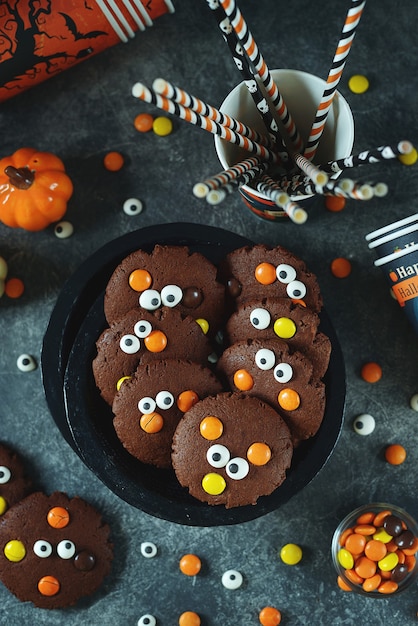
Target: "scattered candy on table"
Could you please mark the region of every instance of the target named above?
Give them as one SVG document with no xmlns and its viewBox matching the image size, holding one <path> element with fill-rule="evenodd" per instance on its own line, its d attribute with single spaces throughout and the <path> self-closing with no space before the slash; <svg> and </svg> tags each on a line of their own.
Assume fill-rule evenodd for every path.
<svg viewBox="0 0 418 626">
<path fill-rule="evenodd" d="M 414 394 L 411 398 L 410 400 L 410 404 L 411 408 L 415 411 L 418 411 L 418 394 Z"/>
<path fill-rule="evenodd" d="M 154 119 L 152 128 L 155 134 L 159 136 L 166 136 L 172 133 L 173 128 L 173 124 L 170 118 L 163 116 L 159 116 Z"/>
<path fill-rule="evenodd" d="M 349 78 L 348 85 L 349 89 L 354 93 L 361 94 L 367 91 L 369 87 L 369 81 L 366 76 L 362 75 L 354 75 Z"/>
<path fill-rule="evenodd" d="M 329 195 L 325 197 L 324 202 L 326 209 L 332 212 L 338 212 L 344 209 L 346 205 L 346 200 L 344 197 L 335 195 Z"/>
<path fill-rule="evenodd" d="M 146 558 L 152 558 L 156 556 L 157 554 L 157 547 L 154 543 L 147 541 L 146 542 L 142 542 L 140 548 L 141 554 Z"/>
<path fill-rule="evenodd" d="M 139 214 L 142 212 L 143 208 L 143 204 L 140 199 L 134 198 L 130 198 L 125 201 L 123 205 L 123 209 L 124 213 L 130 216 L 134 216 Z"/>
<path fill-rule="evenodd" d="M 153 127 L 154 119 L 152 115 L 146 113 L 142 113 L 137 115 L 134 120 L 134 125 L 137 131 L 143 133 L 149 132 Z"/>
<path fill-rule="evenodd" d="M 182 613 L 179 618 L 179 626 L 200 626 L 201 622 L 201 620 L 198 614 L 192 611 L 187 611 L 183 613 Z"/>
<path fill-rule="evenodd" d="M 350 275 L 352 267 L 351 263 L 347 258 L 339 257 L 334 259 L 331 263 L 331 271 L 334 276 L 338 278 L 345 278 Z"/>
<path fill-rule="evenodd" d="M 200 558 L 196 555 L 192 554 L 185 554 L 180 560 L 179 566 L 182 573 L 188 576 L 194 576 L 198 574 L 201 568 L 201 562 Z"/>
<path fill-rule="evenodd" d="M 361 414 L 356 417 L 353 423 L 353 428 L 356 433 L 364 436 L 369 435 L 374 431 L 375 427 L 375 420 L 373 416 L 369 414 Z"/>
<path fill-rule="evenodd" d="M 243 576 L 239 571 L 231 569 L 226 571 L 222 576 L 222 583 L 225 588 L 232 590 L 238 589 L 242 585 L 243 581 Z"/>
<path fill-rule="evenodd" d="M 266 606 L 260 611 L 259 616 L 259 621 L 262 626 L 278 626 L 281 622 L 281 612 L 277 608 L 270 606 Z"/>
<path fill-rule="evenodd" d="M 23 354 L 18 357 L 17 362 L 17 366 L 19 370 L 23 372 L 27 372 L 35 370 L 37 366 L 35 359 L 30 355 L 28 354 Z"/>
<path fill-rule="evenodd" d="M 361 369 L 361 376 L 366 382 L 371 383 L 376 383 L 381 379 L 382 375 L 382 368 L 378 363 L 374 362 L 368 362 L 363 365 Z"/>
<path fill-rule="evenodd" d="M 62 221 L 58 223 L 57 223 L 54 229 L 54 234 L 55 234 L 57 238 L 62 239 L 68 238 L 73 234 L 74 230 L 74 228 L 72 224 L 68 221 Z"/>
<path fill-rule="evenodd" d="M 105 156 L 103 160 L 104 167 L 109 171 L 113 171 L 113 172 L 121 170 L 124 165 L 124 158 L 122 154 L 116 151 L 109 151 Z"/>
<path fill-rule="evenodd" d="M 398 465 L 402 464 L 405 460 L 407 455 L 405 448 L 399 444 L 391 444 L 386 447 L 385 452 L 385 457 L 386 461 L 392 465 Z"/>
<path fill-rule="evenodd" d="M 399 155 L 398 158 L 401 163 L 405 165 L 412 165 L 416 163 L 418 158 L 418 153 L 415 147 L 408 153 Z"/>
<path fill-rule="evenodd" d="M 286 564 L 290 565 L 294 565 L 300 562 L 302 558 L 302 549 L 296 544 L 292 543 L 288 543 L 281 548 L 280 553 L 281 560 Z"/>
<path fill-rule="evenodd" d="M 156 626 L 157 622 L 155 617 L 153 615 L 149 614 L 145 614 L 139 618 L 138 623 L 137 621 L 137 626 Z"/>
<path fill-rule="evenodd" d="M 25 289 L 23 281 L 20 278 L 12 277 L 5 282 L 5 293 L 9 298 L 16 299 L 20 298 L 23 294 Z"/>
</svg>

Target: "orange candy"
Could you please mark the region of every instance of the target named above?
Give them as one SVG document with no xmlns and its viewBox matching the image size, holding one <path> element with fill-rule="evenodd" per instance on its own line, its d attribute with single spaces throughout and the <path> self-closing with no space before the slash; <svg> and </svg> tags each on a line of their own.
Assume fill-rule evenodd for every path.
<svg viewBox="0 0 418 626">
<path fill-rule="evenodd" d="M 385 518 L 393 513 L 389 510 L 384 510 L 375 515 L 374 519 L 373 520 L 373 525 L 377 528 L 382 526 Z"/>
<path fill-rule="evenodd" d="M 271 449 L 267 444 L 261 443 L 254 443 L 248 448 L 247 453 L 247 458 L 252 465 L 261 466 L 267 464 L 271 457 Z"/>
<path fill-rule="evenodd" d="M 119 152 L 115 151 L 111 151 L 105 155 L 103 162 L 105 168 L 109 171 L 119 171 L 123 167 L 124 163 L 124 158 Z"/>
<path fill-rule="evenodd" d="M 380 574 L 375 574 L 375 575 L 370 577 L 370 578 L 365 579 L 362 585 L 364 591 L 368 592 L 373 591 L 374 591 L 378 588 L 381 583 L 382 578 Z"/>
<path fill-rule="evenodd" d="M 385 580 L 377 589 L 380 593 L 385 594 L 389 594 L 393 593 L 398 589 L 398 585 L 396 582 L 389 580 Z"/>
<path fill-rule="evenodd" d="M 376 529 L 374 525 L 369 524 L 365 524 L 361 525 L 360 524 L 355 527 L 354 531 L 359 534 L 362 535 L 366 536 L 373 535 L 376 531 Z"/>
<path fill-rule="evenodd" d="M 69 513 L 65 508 L 57 506 L 50 509 L 47 515 L 47 521 L 50 526 L 57 529 L 64 528 L 67 526 L 70 520 Z"/>
<path fill-rule="evenodd" d="M 374 523 L 375 518 L 375 514 L 372 512 L 366 512 L 358 517 L 356 521 L 359 525 L 365 524 L 369 524 Z M 382 524 L 373 524 L 377 526 Z"/>
<path fill-rule="evenodd" d="M 196 555 L 192 554 L 185 554 L 181 559 L 179 565 L 180 569 L 182 573 L 188 576 L 194 576 L 198 574 L 201 568 L 201 562 L 200 558 Z"/>
<path fill-rule="evenodd" d="M 150 413 L 142 415 L 140 419 L 140 427 L 146 432 L 151 434 L 156 433 L 161 431 L 163 427 L 164 421 L 161 415 L 155 412 Z"/>
<path fill-rule="evenodd" d="M 260 264 L 256 268 L 255 273 L 255 277 L 258 282 L 262 284 L 267 285 L 272 284 L 276 279 L 276 267 L 269 263 L 265 262 Z"/>
<path fill-rule="evenodd" d="M 350 586 L 345 582 L 341 576 L 338 576 L 337 579 L 337 583 L 341 590 L 342 589 L 344 591 L 351 592 L 352 590 Z"/>
<path fill-rule="evenodd" d="M 16 299 L 22 296 L 24 291 L 24 284 L 22 280 L 18 278 L 11 278 L 5 282 L 5 294 L 10 298 Z"/>
<path fill-rule="evenodd" d="M 365 548 L 366 544 L 366 540 L 364 536 L 355 532 L 347 537 L 345 544 L 345 548 L 355 556 L 361 554 Z"/>
<path fill-rule="evenodd" d="M 38 585 L 38 589 L 40 593 L 44 596 L 54 596 L 59 592 L 60 588 L 60 583 L 55 577 L 51 576 L 44 576 L 39 580 Z"/>
<path fill-rule="evenodd" d="M 354 569 L 359 576 L 364 579 L 369 578 L 375 574 L 377 567 L 376 562 L 372 561 L 365 556 L 361 556 L 356 560 Z"/>
<path fill-rule="evenodd" d="M 300 403 L 300 398 L 299 394 L 295 391 L 288 388 L 286 388 L 279 392 L 278 399 L 279 405 L 285 410 L 291 411 L 295 410 L 299 407 Z"/>
<path fill-rule="evenodd" d="M 364 364 L 361 370 L 361 377 L 367 382 L 372 383 L 376 383 L 381 379 L 382 375 L 382 369 L 378 363 L 372 362 Z"/>
<path fill-rule="evenodd" d="M 199 401 L 199 397 L 197 393 L 192 390 L 187 390 L 180 393 L 177 399 L 177 408 L 184 413 L 190 409 L 194 404 Z"/>
<path fill-rule="evenodd" d="M 137 269 L 132 272 L 129 277 L 128 281 L 131 288 L 135 291 L 139 292 L 143 291 L 147 289 L 151 286 L 152 282 L 152 277 L 150 273 L 146 270 L 142 269 Z"/>
<path fill-rule="evenodd" d="M 145 133 L 151 130 L 153 126 L 154 119 L 151 115 L 146 113 L 142 113 L 135 117 L 134 122 L 135 129 L 139 132 Z"/>
<path fill-rule="evenodd" d="M 367 557 L 371 560 L 376 562 L 381 560 L 387 553 L 387 548 L 386 544 L 381 541 L 372 539 L 366 543 L 364 552 Z"/>
<path fill-rule="evenodd" d="M 278 626 L 281 621 L 281 612 L 274 607 L 266 606 L 260 611 L 259 616 L 259 621 L 262 626 Z"/>
<path fill-rule="evenodd" d="M 183 613 L 182 613 L 179 618 L 179 626 L 200 626 L 201 622 L 200 618 L 198 614 L 192 611 L 187 611 Z"/>
<path fill-rule="evenodd" d="M 349 260 L 341 257 L 334 259 L 331 263 L 331 271 L 334 276 L 338 278 L 344 278 L 348 276 L 351 272 L 352 267 Z"/>
<path fill-rule="evenodd" d="M 212 441 L 218 439 L 222 435 L 223 429 L 223 425 L 220 419 L 214 416 L 207 416 L 201 421 L 200 426 L 200 432 L 201 436 L 207 440 Z"/>
<path fill-rule="evenodd" d="M 346 205 L 346 200 L 345 198 L 340 196 L 328 195 L 329 196 L 325 196 L 325 201 L 324 203 L 327 210 L 334 212 L 338 212 L 344 209 Z"/>
<path fill-rule="evenodd" d="M 244 369 L 240 369 L 235 372 L 233 380 L 235 385 L 238 389 L 242 391 L 246 391 L 250 390 L 253 386 L 254 382 L 252 377 L 250 373 Z"/>
<path fill-rule="evenodd" d="M 385 450 L 385 457 L 386 461 L 392 465 L 400 465 L 405 461 L 406 457 L 406 450 L 402 445 L 398 444 L 390 444 Z"/>
<path fill-rule="evenodd" d="M 167 337 L 162 331 L 158 330 L 153 330 L 144 340 L 144 344 L 149 351 L 154 353 L 158 353 L 163 351 L 167 345 Z"/>
</svg>

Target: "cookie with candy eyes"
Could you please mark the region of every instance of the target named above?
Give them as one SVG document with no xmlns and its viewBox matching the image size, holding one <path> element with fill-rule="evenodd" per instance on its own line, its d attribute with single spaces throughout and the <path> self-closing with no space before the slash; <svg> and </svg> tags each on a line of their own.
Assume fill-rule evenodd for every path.
<svg viewBox="0 0 418 626">
<path fill-rule="evenodd" d="M 199 324 L 190 316 L 183 317 L 178 310 L 164 307 L 153 313 L 145 310 L 132 309 L 120 320 L 104 330 L 96 343 L 97 354 L 92 364 L 93 372 L 96 384 L 106 402 L 111 405 L 113 401 L 118 385 L 122 379 L 133 374 L 138 366 L 157 360 L 174 358 L 189 359 L 208 366 L 208 358 L 214 352 L 209 339 Z"/>
<path fill-rule="evenodd" d="M 103 521 L 100 513 L 88 503 L 79 497 L 71 498 L 62 492 L 55 492 L 49 496 L 40 492 L 35 492 L 13 506 L 0 520 L 0 579 L 9 590 L 22 601 L 30 601 L 37 607 L 49 609 L 63 608 L 75 604 L 81 597 L 90 595 L 96 591 L 110 570 L 113 556 L 113 548 L 109 539 L 110 529 Z"/>
<path fill-rule="evenodd" d="M 231 345 L 248 338 L 261 339 L 279 339 L 286 342 L 292 350 L 302 351 L 313 363 L 316 374 L 319 378 L 323 377 L 328 367 L 331 351 L 331 343 L 329 339 L 324 333 L 318 332 L 318 328 L 320 320 L 318 315 L 310 309 L 285 298 L 264 298 L 260 300 L 249 301 L 239 305 L 236 312 L 231 315 L 226 324 L 225 337 L 227 343 Z"/>
<path fill-rule="evenodd" d="M 174 431 L 181 417 L 197 401 L 209 395 L 219 393 L 222 389 L 220 382 L 210 369 L 190 361 L 173 360 L 159 361 L 139 366 L 132 378 L 123 382 L 115 397 L 112 407 L 114 415 L 113 423 L 117 436 L 128 452 L 142 462 L 164 468 L 171 467 L 171 448 Z"/>
<path fill-rule="evenodd" d="M 33 490 L 32 481 L 27 474 L 23 460 L 18 453 L 5 444 L 0 442 L 0 517 L 12 506 L 26 496 Z"/>
<path fill-rule="evenodd" d="M 216 280 L 217 269 L 205 256 L 196 252 L 192 253 L 187 246 L 164 246 L 156 245 L 150 254 L 142 250 L 134 252 L 124 259 L 113 272 L 106 289 L 104 301 L 105 316 L 109 324 L 119 319 L 130 310 L 135 308 L 155 311 L 163 306 L 175 307 L 184 315 L 189 315 L 200 322 L 212 337 L 219 329 L 223 316 L 225 287 Z"/>
<path fill-rule="evenodd" d="M 267 402 L 283 417 L 289 427 L 294 445 L 300 441 L 312 437 L 320 427 L 325 412 L 325 386 L 315 375 L 313 366 L 309 359 L 300 352 L 290 352 L 286 343 L 275 340 L 253 340 L 249 339 L 230 346 L 224 351 L 218 362 L 219 374 L 228 380 L 231 390 L 258 397 Z"/>
<path fill-rule="evenodd" d="M 211 505 L 223 505 L 227 508 L 255 504 L 260 496 L 271 494 L 286 479 L 286 471 L 290 467 L 293 451 L 289 429 L 279 414 L 269 405 L 258 398 L 235 393 L 222 393 L 214 397 L 208 397 L 194 405 L 180 421 L 174 434 L 172 460 L 176 475 L 181 485 L 187 488 L 192 496 Z"/>
<path fill-rule="evenodd" d="M 272 248 L 262 244 L 257 244 L 253 246 L 246 246 L 235 250 L 228 254 L 219 267 L 218 278 L 226 287 L 226 296 L 229 306 L 233 309 L 243 302 L 250 300 L 260 300 L 266 297 L 287 298 L 296 301 L 301 301 L 308 307 L 318 313 L 322 307 L 322 297 L 316 276 L 308 270 L 304 261 L 282 246 Z"/>
</svg>

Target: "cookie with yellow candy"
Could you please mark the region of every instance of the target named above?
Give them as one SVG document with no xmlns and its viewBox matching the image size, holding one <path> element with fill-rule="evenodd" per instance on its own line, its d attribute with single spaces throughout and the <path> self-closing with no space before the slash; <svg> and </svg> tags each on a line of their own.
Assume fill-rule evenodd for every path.
<svg viewBox="0 0 418 626">
<path fill-rule="evenodd" d="M 7 444 L 0 442 L 0 518 L 9 508 L 29 494 L 33 489 L 32 481 L 26 470 L 22 457 Z"/>
<path fill-rule="evenodd" d="M 315 435 L 321 424 L 325 409 L 325 386 L 316 375 L 311 361 L 301 352 L 291 352 L 286 343 L 276 340 L 261 340 L 249 339 L 234 344 L 224 351 L 217 364 L 220 375 L 224 377 L 230 386 L 231 390 L 258 397 L 272 406 L 284 419 L 289 427 L 294 445 Z"/>
<path fill-rule="evenodd" d="M 174 434 L 172 460 L 174 470 L 181 485 L 187 488 L 192 496 L 211 505 L 222 505 L 228 508 L 256 504 L 259 497 L 270 494 L 286 480 L 286 473 L 291 464 L 293 449 L 289 430 L 285 422 L 275 410 L 261 399 L 240 394 L 224 392 L 215 396 L 206 398 L 194 405 L 181 419 Z"/>
</svg>

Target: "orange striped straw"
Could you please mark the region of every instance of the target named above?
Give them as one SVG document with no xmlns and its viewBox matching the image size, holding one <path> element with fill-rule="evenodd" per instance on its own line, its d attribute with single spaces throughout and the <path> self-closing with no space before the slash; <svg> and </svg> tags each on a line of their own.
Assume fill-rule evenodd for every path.
<svg viewBox="0 0 418 626">
<path fill-rule="evenodd" d="M 293 148 L 298 151 L 302 149 L 302 141 L 292 117 L 278 89 L 271 76 L 269 69 L 242 15 L 239 9 L 235 4 L 235 0 L 219 0 L 219 1 L 230 20 L 231 25 L 235 32 L 238 39 L 252 62 L 254 67 L 265 87 L 275 109 L 286 131 Z"/>
<path fill-rule="evenodd" d="M 318 186 L 323 187 L 328 182 L 329 178 L 328 174 L 316 166 L 310 161 L 305 157 L 299 153 L 293 153 L 292 157 L 295 163 L 304 173 L 308 175 L 311 180 Z"/>
<path fill-rule="evenodd" d="M 213 176 L 195 184 L 193 190 L 194 195 L 199 198 L 206 197 L 209 191 L 216 189 L 225 185 L 238 178 L 248 171 L 253 170 L 261 171 L 260 167 L 261 163 L 258 157 L 254 156 L 244 160 L 225 170 Z M 267 165 L 263 163 L 263 167 Z"/>
<path fill-rule="evenodd" d="M 355 36 L 357 27 L 360 21 L 366 0 L 352 0 L 350 9 L 348 10 L 340 38 L 328 76 L 326 86 L 315 117 L 305 149 L 303 154 L 307 159 L 312 160 L 316 153 L 317 147 L 323 132 L 327 118 L 330 109 L 340 80 L 342 75 L 349 52 Z"/>
</svg>

